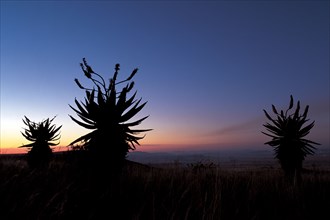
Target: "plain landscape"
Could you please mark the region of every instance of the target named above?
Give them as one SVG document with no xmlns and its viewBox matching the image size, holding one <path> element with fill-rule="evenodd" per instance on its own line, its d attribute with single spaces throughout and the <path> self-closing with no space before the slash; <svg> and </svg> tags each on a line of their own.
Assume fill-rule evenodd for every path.
<svg viewBox="0 0 330 220">
<path fill-rule="evenodd" d="M 185 166 L 189 164 L 195 164 L 197 163 L 208 164 L 212 163 L 218 167 L 229 169 L 236 169 L 263 168 L 280 169 L 280 166 L 278 162 L 274 157 L 272 149 L 265 148 L 264 150 L 256 149 L 230 149 L 222 150 L 190 151 L 192 152 L 184 151 L 154 152 L 149 152 L 133 151 L 128 154 L 128 159 L 134 161 L 145 164 L 158 166 L 170 164 L 175 164 Z M 317 168 L 328 170 L 330 170 L 330 147 L 320 147 L 314 154 L 306 158 L 304 162 L 304 168 L 308 169 Z"/>
</svg>

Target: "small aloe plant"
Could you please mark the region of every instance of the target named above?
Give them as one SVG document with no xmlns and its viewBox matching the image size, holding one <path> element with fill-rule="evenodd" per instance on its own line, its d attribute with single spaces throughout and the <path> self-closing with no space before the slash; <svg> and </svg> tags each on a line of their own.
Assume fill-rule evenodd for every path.
<svg viewBox="0 0 330 220">
<path fill-rule="evenodd" d="M 134 129 L 130 128 L 138 125 L 149 116 L 146 116 L 138 120 L 131 122 L 129 121 L 146 105 L 147 101 L 141 104 L 141 98 L 135 101 L 136 92 L 127 100 L 127 96 L 134 86 L 134 82 L 129 82 L 139 69 L 135 68 L 127 79 L 117 82 L 117 78 L 120 68 L 119 64 L 115 64 L 115 71 L 113 77 L 109 79 L 109 85 L 106 85 L 105 81 L 102 76 L 97 73 L 89 66 L 83 57 L 83 63 L 80 64 L 85 76 L 92 81 L 94 85 L 92 89 L 83 87 L 76 78 L 75 81 L 77 85 L 86 92 L 85 102 L 79 102 L 75 99 L 77 109 L 69 105 L 77 114 L 81 118 L 81 122 L 70 115 L 71 119 L 79 125 L 85 128 L 93 130 L 89 133 L 80 137 L 71 143 L 70 146 L 75 146 L 76 143 L 80 143 L 80 147 L 88 151 L 99 160 L 107 160 L 113 163 L 120 163 L 124 161 L 129 150 L 136 150 L 135 144 L 139 145 L 138 141 L 145 136 L 136 136 L 141 132 L 146 132 L 153 129 Z M 123 86 L 120 92 L 117 92 L 117 85 L 127 82 L 126 86 Z"/>
<path fill-rule="evenodd" d="M 269 133 L 261 132 L 264 134 L 272 138 L 272 140 L 264 143 L 273 147 L 274 147 L 275 157 L 279 160 L 281 167 L 288 178 L 295 181 L 301 181 L 302 162 L 307 155 L 313 155 L 316 148 L 312 145 L 320 145 L 320 144 L 304 138 L 314 126 L 314 121 L 305 126 L 305 123 L 309 121 L 307 117 L 309 106 L 306 106 L 303 114 L 300 114 L 300 101 L 298 101 L 295 111 L 290 114 L 289 112 L 293 107 L 294 103 L 292 95 L 290 97 L 290 103 L 288 108 L 285 112 L 282 110 L 278 111 L 274 105 L 272 105 L 272 110 L 275 115 L 275 119 L 271 117 L 266 110 L 263 110 L 267 118 L 273 124 L 267 123 L 263 125 Z"/>
<path fill-rule="evenodd" d="M 62 126 L 57 127 L 51 124 L 55 118 L 43 120 L 42 122 L 38 123 L 33 122 L 28 118 L 25 115 L 23 121 L 26 126 L 28 126 L 21 134 L 28 140 L 32 142 L 32 143 L 21 146 L 19 148 L 26 147 L 31 149 L 28 152 L 28 162 L 31 167 L 36 167 L 46 165 L 49 161 L 52 156 L 52 150 L 49 146 L 55 146 L 59 144 L 60 135 L 59 131 Z M 59 141 L 55 144 L 54 141 Z"/>
</svg>

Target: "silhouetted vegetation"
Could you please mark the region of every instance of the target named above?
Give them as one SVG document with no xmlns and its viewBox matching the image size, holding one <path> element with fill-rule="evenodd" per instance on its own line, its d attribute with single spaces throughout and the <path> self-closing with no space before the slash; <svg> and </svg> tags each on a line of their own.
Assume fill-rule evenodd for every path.
<svg viewBox="0 0 330 220">
<path fill-rule="evenodd" d="M 128 122 L 145 106 L 146 102 L 141 104 L 141 99 L 135 100 L 136 92 L 127 100 L 127 96 L 134 86 L 134 81 L 130 82 L 139 69 L 135 68 L 127 79 L 117 82 L 117 78 L 120 68 L 119 64 L 115 64 L 115 71 L 113 76 L 109 81 L 109 85 L 106 85 L 104 78 L 93 70 L 87 63 L 85 59 L 80 65 L 86 77 L 91 80 L 93 84 L 93 88 L 87 88 L 81 85 L 78 79 L 74 79 L 77 85 L 86 92 L 85 103 L 79 102 L 75 99 L 76 109 L 70 106 L 77 114 L 81 118 L 81 122 L 70 115 L 72 120 L 82 127 L 93 130 L 93 131 L 76 139 L 69 145 L 76 147 L 75 144 L 80 142 L 79 146 L 90 153 L 91 157 L 95 159 L 95 162 L 102 162 L 109 161 L 112 166 L 120 166 L 124 161 L 129 150 L 136 150 L 135 144 L 139 145 L 138 141 L 145 136 L 135 136 L 141 132 L 146 132 L 152 129 L 130 129 L 139 124 L 149 116 L 147 116 L 132 122 Z M 117 87 L 121 84 L 127 82 L 126 86 L 123 86 L 120 92 L 117 92 Z"/>
<path fill-rule="evenodd" d="M 7 158 L 0 157 L 0 219 L 113 219 L 166 220 L 170 219 L 209 220 L 221 219 L 226 220 L 232 219 L 257 220 L 292 220 L 329 219 L 330 195 L 330 172 L 316 169 L 309 173 L 303 173 L 303 182 L 298 188 L 282 180 L 280 170 L 245 169 L 241 171 L 225 169 L 215 166 L 209 169 L 207 163 L 203 167 L 203 172 L 196 172 L 193 166 L 164 167 L 156 168 L 141 165 L 127 161 L 120 175 L 116 178 L 108 178 L 112 174 L 104 173 L 103 179 L 96 179 L 91 172 L 87 172 L 80 165 L 69 160 L 63 154 L 55 155 L 47 169 L 36 172 L 27 168 L 25 161 L 18 158 Z"/>
<path fill-rule="evenodd" d="M 30 121 L 25 115 L 25 120 L 23 119 L 24 124 L 29 127 L 24 129 L 24 132 L 21 132 L 24 137 L 28 140 L 33 142 L 19 147 L 25 147 L 30 148 L 27 154 L 28 162 L 31 168 L 41 167 L 47 165 L 53 154 L 52 150 L 49 146 L 55 146 L 60 143 L 54 143 L 51 141 L 59 141 L 60 137 L 59 131 L 62 126 L 56 127 L 55 125 L 51 125 L 52 121 L 56 118 L 43 120 L 42 122 L 37 123 Z"/>
<path fill-rule="evenodd" d="M 291 180 L 300 182 L 301 178 L 302 164 L 306 156 L 314 154 L 314 150 L 317 149 L 312 145 L 319 145 L 319 143 L 314 142 L 310 140 L 303 138 L 309 134 L 314 125 L 314 121 L 304 127 L 305 123 L 309 121 L 307 117 L 309 106 L 306 106 L 303 114 L 300 114 L 300 101 L 297 102 L 296 108 L 294 112 L 290 114 L 289 112 L 293 107 L 294 103 L 292 95 L 290 97 L 290 103 L 288 109 L 284 112 L 282 109 L 279 113 L 274 105 L 272 105 L 272 110 L 277 117 L 273 118 L 264 110 L 266 116 L 273 124 L 267 123 L 263 125 L 269 133 L 261 132 L 264 134 L 272 138 L 272 140 L 264 144 L 274 147 L 275 156 L 279 161 L 284 172 L 287 178 Z"/>
</svg>

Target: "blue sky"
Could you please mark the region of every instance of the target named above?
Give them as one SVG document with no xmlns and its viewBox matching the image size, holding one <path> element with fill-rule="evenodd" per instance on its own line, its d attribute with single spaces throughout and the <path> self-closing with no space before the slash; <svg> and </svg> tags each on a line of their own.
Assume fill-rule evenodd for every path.
<svg viewBox="0 0 330 220">
<path fill-rule="evenodd" d="M 93 69 L 107 79 L 112 76 L 116 62 L 121 64 L 120 76 L 125 79 L 135 67 L 140 69 L 134 78 L 137 96 L 148 102 L 138 117 L 151 116 L 141 124 L 141 128 L 153 128 L 141 142 L 139 150 L 188 148 L 203 146 L 245 148 L 249 147 L 270 148 L 262 144 L 269 138 L 261 133 L 264 129 L 261 125 L 266 122 L 262 109 L 271 110 L 271 103 L 283 110 L 288 106 L 291 95 L 304 106 L 310 105 L 309 117 L 316 124 L 308 138 L 329 147 L 329 17 L 329 1 L 55 1 L 1 1 L 1 148 L 19 146 L 28 142 L 20 134 L 24 126 L 22 119 L 25 115 L 35 122 L 58 115 L 53 123 L 63 126 L 61 130 L 61 145 L 66 145 L 81 135 L 89 132 L 71 121 L 68 115 L 76 116 L 69 106 L 74 104 L 74 99 L 82 100 L 85 93 L 76 86 L 73 79 L 77 78 L 83 83 L 87 83 L 79 66 L 84 56 Z"/>
</svg>

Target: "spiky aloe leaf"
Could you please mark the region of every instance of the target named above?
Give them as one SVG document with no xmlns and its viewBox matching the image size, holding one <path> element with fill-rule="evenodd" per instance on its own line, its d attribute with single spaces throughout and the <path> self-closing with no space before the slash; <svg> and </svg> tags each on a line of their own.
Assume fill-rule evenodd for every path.
<svg viewBox="0 0 330 220">
<path fill-rule="evenodd" d="M 278 136 L 273 135 L 263 132 L 262 133 L 270 137 L 275 138 Z"/>
<path fill-rule="evenodd" d="M 311 129 L 314 127 L 314 122 L 312 122 L 312 123 L 301 129 L 298 134 L 300 137 L 303 137 L 309 134 Z"/>
<path fill-rule="evenodd" d="M 128 87 L 126 88 L 127 92 L 130 92 L 134 86 L 134 82 L 132 82 L 126 86 Z"/>
<path fill-rule="evenodd" d="M 137 126 L 138 125 L 147 118 L 150 116 L 146 116 L 134 122 L 129 123 L 125 123 L 125 125 L 129 127 L 133 126 Z M 151 128 L 150 130 L 152 130 Z"/>
<path fill-rule="evenodd" d="M 135 92 L 129 99 L 125 101 L 125 99 L 123 99 L 123 100 L 119 102 L 119 99 L 116 107 L 118 114 L 119 112 L 119 116 L 121 116 L 124 112 L 125 111 L 133 104 L 137 101 L 135 101 L 136 93 L 138 92 Z"/>
<path fill-rule="evenodd" d="M 135 129 L 127 131 L 132 134 L 138 134 L 144 132 L 150 131 L 153 129 Z"/>
<path fill-rule="evenodd" d="M 308 113 L 309 107 L 309 106 L 308 104 L 305 108 L 303 115 L 304 118 L 306 118 Z"/>
<path fill-rule="evenodd" d="M 263 127 L 266 127 L 268 131 L 269 131 L 274 134 L 280 136 L 284 133 L 281 128 L 278 127 L 270 124 L 268 123 L 267 123 L 263 125 L 265 126 Z"/>
<path fill-rule="evenodd" d="M 273 120 L 267 112 L 266 110 L 263 110 L 266 116 L 269 120 L 273 121 Z"/>
<path fill-rule="evenodd" d="M 298 101 L 297 104 L 296 110 L 294 114 L 294 118 L 297 119 L 299 115 L 300 107 L 300 101 Z"/>
<path fill-rule="evenodd" d="M 288 110 L 292 109 L 294 102 L 293 101 L 293 97 L 294 96 L 290 95 L 290 102 Z"/>
<path fill-rule="evenodd" d="M 75 111 L 80 113 L 78 114 L 80 114 L 86 118 L 88 118 L 89 114 L 88 113 L 81 105 L 77 100 L 76 98 L 75 101 L 75 102 L 79 110 L 78 112 L 76 109 L 74 109 L 70 104 L 69 106 Z"/>
<path fill-rule="evenodd" d="M 81 122 L 74 118 L 70 115 L 69 115 L 71 119 L 81 126 L 88 129 L 94 129 L 97 127 L 94 125 L 92 125 Z"/>
<path fill-rule="evenodd" d="M 145 106 L 147 102 L 145 102 L 139 106 L 138 106 L 141 100 L 141 98 L 136 104 L 121 117 L 119 122 L 122 122 L 127 121 L 131 119 L 133 117 Z"/>
<path fill-rule="evenodd" d="M 274 105 L 272 105 L 272 109 L 275 114 L 278 114 L 277 110 Z"/>
<path fill-rule="evenodd" d="M 29 144 L 23 145 L 18 147 L 18 148 L 29 147 L 33 147 L 35 143 L 31 143 Z"/>
<path fill-rule="evenodd" d="M 280 140 L 273 140 L 265 143 L 265 144 L 269 145 L 275 147 L 273 146 L 278 146 L 280 144 Z"/>
<path fill-rule="evenodd" d="M 69 144 L 69 146 L 82 141 L 87 141 L 89 140 L 95 135 L 96 131 L 94 131 L 92 132 L 87 134 L 80 137 Z"/>
<path fill-rule="evenodd" d="M 71 109 L 73 109 L 82 120 L 88 124 L 93 125 L 94 125 L 94 123 L 91 119 L 87 118 L 90 116 L 86 113 L 85 115 L 84 112 L 80 112 L 74 108 L 70 105 L 69 105 Z"/>
<path fill-rule="evenodd" d="M 104 108 L 102 107 L 105 106 L 106 102 L 105 101 L 100 87 L 98 85 L 98 96 L 97 94 L 98 106 L 99 104 L 100 108 Z"/>
<path fill-rule="evenodd" d="M 136 68 L 132 71 L 131 75 L 125 80 L 127 81 L 131 80 L 137 72 L 138 70 L 138 68 Z"/>
<path fill-rule="evenodd" d="M 127 89 L 128 88 L 124 87 L 121 92 L 118 98 L 118 100 L 116 106 L 117 110 L 118 110 L 125 104 L 127 95 Z"/>
</svg>

